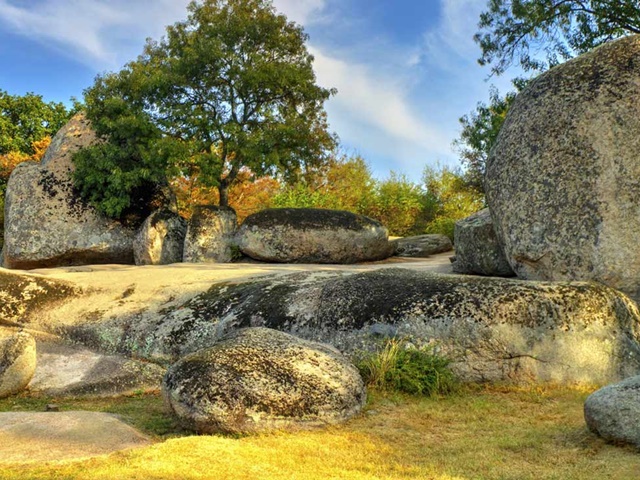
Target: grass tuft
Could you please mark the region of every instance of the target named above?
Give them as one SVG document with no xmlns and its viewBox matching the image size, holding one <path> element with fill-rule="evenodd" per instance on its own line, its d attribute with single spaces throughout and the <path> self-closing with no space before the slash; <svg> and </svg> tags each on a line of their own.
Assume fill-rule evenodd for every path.
<svg viewBox="0 0 640 480">
<path fill-rule="evenodd" d="M 387 340 L 379 351 L 372 353 L 364 353 L 356 364 L 366 384 L 371 387 L 384 391 L 394 391 L 417 395 L 429 396 L 450 393 L 455 390 L 457 383 L 456 379 L 449 367 L 450 360 L 436 353 L 433 346 L 428 346 L 417 348 L 406 340 Z"/>
</svg>

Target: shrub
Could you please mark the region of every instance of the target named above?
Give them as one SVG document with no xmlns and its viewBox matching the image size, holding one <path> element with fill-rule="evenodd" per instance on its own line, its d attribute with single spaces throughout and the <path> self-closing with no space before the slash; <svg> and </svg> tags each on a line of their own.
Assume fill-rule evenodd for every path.
<svg viewBox="0 0 640 480">
<path fill-rule="evenodd" d="M 378 352 L 364 354 L 357 363 L 358 368 L 366 384 L 371 387 L 386 391 L 397 391 L 411 394 L 428 396 L 449 393 L 455 389 L 457 382 L 454 375 L 449 367 L 450 360 L 436 353 L 431 345 L 417 349 L 405 340 L 388 340 Z"/>
</svg>

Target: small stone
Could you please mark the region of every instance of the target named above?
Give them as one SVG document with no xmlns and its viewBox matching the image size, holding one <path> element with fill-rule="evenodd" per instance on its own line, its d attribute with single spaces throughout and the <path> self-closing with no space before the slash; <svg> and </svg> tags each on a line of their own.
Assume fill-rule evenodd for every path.
<svg viewBox="0 0 640 480">
<path fill-rule="evenodd" d="M 60 409 L 59 405 L 53 404 L 47 404 L 45 408 L 45 411 L 48 412 L 59 412 L 60 410 Z"/>
</svg>

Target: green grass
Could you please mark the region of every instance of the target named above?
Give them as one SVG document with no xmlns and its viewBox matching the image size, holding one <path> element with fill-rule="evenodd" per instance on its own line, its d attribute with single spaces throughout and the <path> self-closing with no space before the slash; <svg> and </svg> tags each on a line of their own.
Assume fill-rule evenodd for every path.
<svg viewBox="0 0 640 480">
<path fill-rule="evenodd" d="M 40 410 L 53 400 L 66 410 L 79 408 L 118 413 L 158 441 L 152 446 L 83 461 L 25 467 L 10 466 L 0 469 L 2 479 L 251 479 L 336 479 L 533 480 L 638 479 L 640 470 L 640 452 L 633 448 L 608 445 L 586 430 L 581 409 L 589 390 L 562 387 L 462 387 L 453 395 L 427 397 L 372 391 L 366 412 L 344 425 L 318 430 L 235 438 L 226 436 L 190 436 L 165 420 L 162 402 L 158 395 L 133 396 L 111 400 L 61 400 L 24 397 L 0 401 L 0 410 Z"/>
<path fill-rule="evenodd" d="M 456 379 L 449 367 L 450 363 L 448 359 L 437 354 L 433 347 L 428 346 L 417 348 L 407 341 L 401 339 L 387 340 L 378 351 L 372 353 L 364 352 L 356 363 L 366 384 L 371 387 L 385 391 L 394 391 L 417 395 L 426 395 L 445 394 L 453 392 L 457 385 Z"/>
</svg>

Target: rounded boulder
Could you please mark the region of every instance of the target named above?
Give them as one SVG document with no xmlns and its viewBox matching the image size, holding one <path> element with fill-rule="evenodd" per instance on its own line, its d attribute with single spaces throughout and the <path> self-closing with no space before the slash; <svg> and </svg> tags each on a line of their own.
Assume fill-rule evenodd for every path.
<svg viewBox="0 0 640 480">
<path fill-rule="evenodd" d="M 595 392 L 587 398 L 584 408 L 585 419 L 588 427 L 592 432 L 611 442 L 632 444 L 640 448 L 640 376 L 635 376 L 627 379 L 619 383 L 607 386 Z"/>
<path fill-rule="evenodd" d="M 635 35 L 605 44 L 584 55 L 553 68 L 534 79 L 518 96 L 510 109 L 487 163 L 486 192 L 498 236 L 511 266 L 519 278 L 543 280 L 595 280 L 622 291 L 637 299 L 640 295 L 640 250 L 636 247 L 640 233 L 640 161 L 640 103 L 638 99 L 638 86 L 640 82 L 640 36 Z"/>
<path fill-rule="evenodd" d="M 385 259 L 393 254 L 393 246 L 388 240 L 388 231 L 381 223 L 367 217 L 344 211 L 317 209 L 303 209 L 286 208 L 264 210 L 248 217 L 239 229 L 236 239 L 239 249 L 246 255 L 254 259 L 267 262 L 292 263 L 347 264 Z"/>
<path fill-rule="evenodd" d="M 134 257 L 136 265 L 163 265 L 182 262 L 182 258 L 187 227 L 186 221 L 178 214 L 167 209 L 162 209 L 154 212 L 144 222 L 136 234 L 133 245 Z"/>
<path fill-rule="evenodd" d="M 26 332 L 20 332 L 0 340 L 0 398 L 4 398 L 18 393 L 25 389 L 31 380 L 35 372 L 36 364 L 36 343 L 34 338 Z"/>
<path fill-rule="evenodd" d="M 366 399 L 366 391 L 358 370 L 333 347 L 300 339 L 282 332 L 265 328 L 247 328 L 233 333 L 212 347 L 184 357 L 170 367 L 163 381 L 164 397 L 171 410 L 185 427 L 200 433 L 248 433 L 281 429 L 319 426 L 341 422 L 360 412 Z"/>
</svg>

